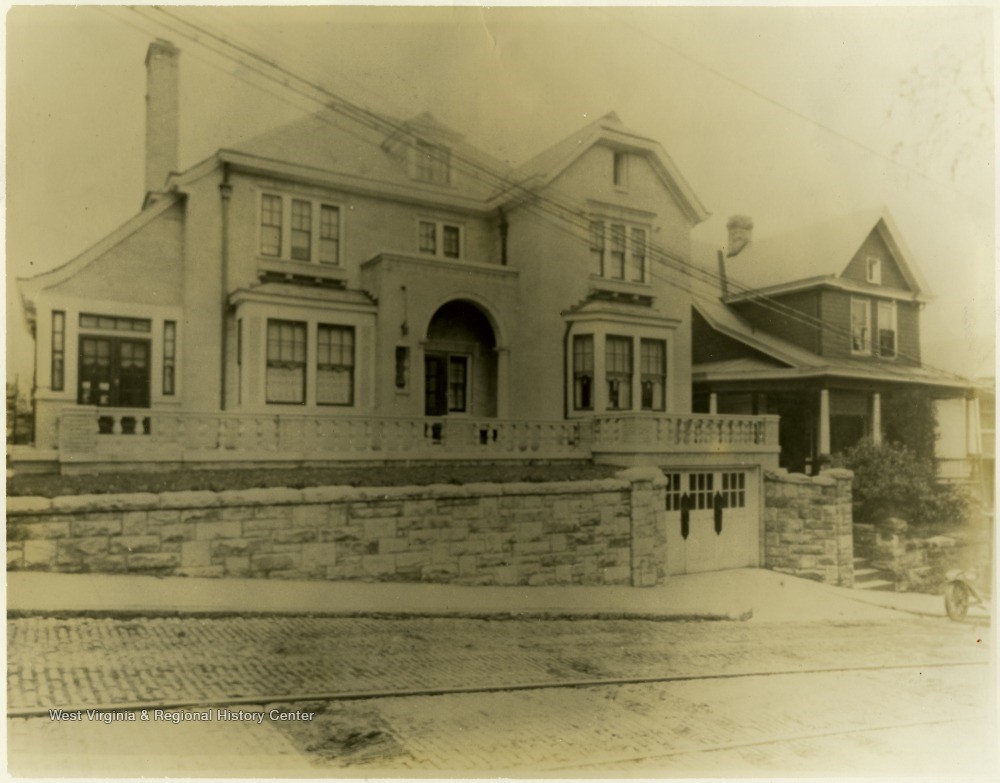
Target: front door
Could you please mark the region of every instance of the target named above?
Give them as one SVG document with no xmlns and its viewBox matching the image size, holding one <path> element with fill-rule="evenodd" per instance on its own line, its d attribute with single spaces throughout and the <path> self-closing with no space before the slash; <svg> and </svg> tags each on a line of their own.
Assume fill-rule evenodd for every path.
<svg viewBox="0 0 1000 783">
<path fill-rule="evenodd" d="M 150 341 L 144 340 L 81 336 L 80 340 L 78 404 L 105 407 L 150 407 Z"/>
<path fill-rule="evenodd" d="M 448 379 L 447 370 L 447 357 L 443 355 L 425 355 L 425 416 L 441 416 L 446 415 L 448 407 L 447 388 Z"/>
</svg>

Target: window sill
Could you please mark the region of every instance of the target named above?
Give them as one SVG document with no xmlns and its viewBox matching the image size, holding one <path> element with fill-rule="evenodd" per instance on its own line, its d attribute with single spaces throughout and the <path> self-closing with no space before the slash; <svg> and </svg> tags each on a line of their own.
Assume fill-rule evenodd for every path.
<svg viewBox="0 0 1000 783">
<path fill-rule="evenodd" d="M 306 277 L 320 279 L 342 281 L 347 279 L 347 270 L 342 266 L 300 261 L 292 261 L 284 259 L 258 256 L 257 261 L 258 273 L 273 273 L 282 274 L 294 277 Z"/>
</svg>

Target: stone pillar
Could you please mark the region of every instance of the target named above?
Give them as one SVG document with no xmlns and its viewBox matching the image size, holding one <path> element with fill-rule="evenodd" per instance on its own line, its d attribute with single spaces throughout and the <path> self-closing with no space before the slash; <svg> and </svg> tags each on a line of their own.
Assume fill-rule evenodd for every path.
<svg viewBox="0 0 1000 783">
<path fill-rule="evenodd" d="M 718 394 L 712 391 L 709 395 L 709 413 L 714 415 L 718 413 Z"/>
<path fill-rule="evenodd" d="M 636 467 L 619 472 L 616 477 L 630 482 L 631 585 L 638 587 L 651 587 L 663 583 L 666 575 L 666 530 L 664 516 L 666 478 L 657 467 Z"/>
<path fill-rule="evenodd" d="M 882 429 L 881 398 L 880 393 L 876 392 L 872 394 L 871 405 L 871 437 L 874 444 L 879 445 L 882 441 Z"/>
<path fill-rule="evenodd" d="M 821 389 L 819 400 L 818 429 L 818 456 L 820 457 L 829 455 L 831 451 L 830 421 L 830 410 L 829 389 Z"/>
</svg>

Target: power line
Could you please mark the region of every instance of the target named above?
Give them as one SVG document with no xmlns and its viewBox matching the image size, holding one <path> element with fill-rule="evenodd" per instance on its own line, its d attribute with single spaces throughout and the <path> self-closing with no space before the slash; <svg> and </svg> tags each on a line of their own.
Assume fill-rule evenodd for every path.
<svg viewBox="0 0 1000 783">
<path fill-rule="evenodd" d="M 230 60 L 269 80 L 278 82 L 283 88 L 320 104 L 372 130 L 402 134 L 413 141 L 424 140 L 408 126 L 398 124 L 340 97 L 318 84 L 297 74 L 247 47 L 203 26 L 189 21 L 156 6 L 155 10 L 193 31 L 189 32 L 172 24 L 152 19 L 135 7 L 130 9 L 151 23 L 162 26 L 193 41 L 217 55 Z M 531 199 L 524 205 L 544 218 L 550 216 L 587 231 L 587 236 L 562 229 L 575 240 L 589 243 L 589 222 L 584 205 L 568 204 L 525 187 L 503 175 L 485 168 L 480 162 L 467 160 L 458 154 L 452 158 L 463 169 L 481 181 L 488 182 L 502 191 L 514 191 Z M 792 319 L 814 328 L 821 328 L 851 338 L 851 332 L 803 313 L 765 296 L 754 297 L 759 305 L 783 317 Z M 692 278 L 701 277 L 701 281 L 718 283 L 719 277 L 710 271 L 691 266 L 681 258 L 649 242 L 648 249 L 652 260 Z M 651 266 L 650 274 L 690 294 L 700 300 L 717 304 L 719 300 L 681 284 L 677 278 L 660 275 Z M 346 128 L 321 117 L 323 121 L 368 144 L 378 144 L 371 139 L 353 134 Z M 230 53 L 231 48 L 254 61 L 250 63 Z M 730 280 L 730 287 L 742 287 L 746 293 L 755 290 Z M 303 90 L 301 85 L 322 95 L 325 101 Z M 919 362 L 919 358 L 898 352 L 898 356 Z M 895 368 L 883 367 L 884 373 L 897 374 Z M 201 39 L 206 36 L 215 42 L 215 48 Z M 259 86 L 230 71 L 233 76 L 255 86 Z M 268 69 L 277 71 L 281 76 L 275 77 Z M 937 370 L 943 374 L 958 376 L 943 370 Z M 544 206 L 541 211 L 535 206 L 539 202 Z M 903 373 L 908 380 L 913 380 L 908 374 Z M 936 369 L 924 364 L 929 369 Z"/>
</svg>

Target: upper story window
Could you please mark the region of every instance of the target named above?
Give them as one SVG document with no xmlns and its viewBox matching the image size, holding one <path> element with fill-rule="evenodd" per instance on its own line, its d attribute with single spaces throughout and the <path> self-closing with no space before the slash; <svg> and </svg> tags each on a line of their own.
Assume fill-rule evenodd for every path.
<svg viewBox="0 0 1000 783">
<path fill-rule="evenodd" d="M 851 353 L 862 355 L 870 355 L 872 350 L 871 339 L 871 302 L 867 299 L 851 298 Z"/>
<path fill-rule="evenodd" d="M 866 259 L 866 270 L 867 282 L 880 285 L 882 282 L 882 276 L 881 259 L 875 256 L 868 256 Z"/>
<path fill-rule="evenodd" d="M 895 301 L 878 301 L 877 306 L 878 354 L 881 358 L 895 358 L 897 353 L 897 307 Z"/>
<path fill-rule="evenodd" d="M 666 367 L 666 341 L 642 338 L 640 342 L 641 400 L 641 406 L 643 410 L 665 411 Z"/>
<path fill-rule="evenodd" d="M 341 214 L 338 206 L 308 199 L 290 198 L 279 195 L 261 194 L 260 219 L 260 239 L 259 250 L 261 255 L 302 262 L 340 265 Z"/>
<path fill-rule="evenodd" d="M 647 263 L 647 229 L 623 223 L 595 220 L 590 222 L 589 232 L 590 238 L 590 270 L 591 274 L 611 279 L 646 282 L 648 274 Z"/>
<path fill-rule="evenodd" d="M 451 182 L 450 161 L 450 152 L 448 148 L 436 145 L 417 139 L 411 151 L 412 157 L 412 176 L 418 180 L 440 184 L 447 184 Z"/>
<path fill-rule="evenodd" d="M 613 185 L 617 188 L 624 189 L 628 187 L 628 169 L 629 157 L 627 152 L 615 151 L 613 158 Z"/>
<path fill-rule="evenodd" d="M 151 319 L 146 319 L 81 313 L 79 319 L 80 328 L 103 329 L 122 331 L 151 332 Z"/>
<path fill-rule="evenodd" d="M 418 248 L 420 253 L 448 258 L 457 259 L 462 257 L 462 226 L 438 221 L 426 220 L 420 220 L 418 228 Z"/>
</svg>

